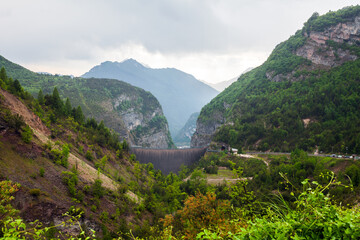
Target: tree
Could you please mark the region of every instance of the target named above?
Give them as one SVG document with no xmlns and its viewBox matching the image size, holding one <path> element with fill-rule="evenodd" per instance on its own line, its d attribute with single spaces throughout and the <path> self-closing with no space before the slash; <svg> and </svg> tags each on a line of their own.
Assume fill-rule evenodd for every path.
<svg viewBox="0 0 360 240">
<path fill-rule="evenodd" d="M 78 108 L 73 108 L 72 112 L 73 114 L 74 120 L 81 124 L 84 123 L 85 119 L 85 117 L 80 106 L 76 107 Z"/>
<path fill-rule="evenodd" d="M 64 114 L 67 116 L 71 115 L 72 109 L 72 108 L 69 98 L 67 98 L 65 103 Z"/>
<path fill-rule="evenodd" d="M 30 143 L 31 142 L 33 133 L 31 129 L 27 124 L 22 131 L 21 136 L 22 136 L 22 140 L 26 143 Z"/>
<path fill-rule="evenodd" d="M 105 194 L 105 190 L 102 186 L 102 181 L 100 179 L 96 179 L 93 184 L 92 187 L 92 193 L 95 197 L 100 198 L 102 198 Z"/>
<path fill-rule="evenodd" d="M 40 105 L 44 105 L 45 101 L 45 100 L 42 89 L 40 89 L 38 93 L 38 97 L 37 98 Z"/>
<path fill-rule="evenodd" d="M 23 90 L 19 81 L 17 79 L 13 82 L 12 86 L 14 91 L 14 93 L 18 93 L 18 94 L 22 92 Z"/>
<path fill-rule="evenodd" d="M 6 71 L 4 67 L 2 67 L 0 71 L 0 79 L 2 79 L 6 84 L 8 80 L 8 79 Z"/>
<path fill-rule="evenodd" d="M 167 227 L 171 224 L 180 228 L 179 230 L 184 232 L 184 239 L 195 239 L 197 234 L 203 229 L 214 229 L 221 230 L 226 233 L 229 231 L 234 231 L 238 226 L 235 224 L 230 222 L 231 213 L 231 209 L 229 201 L 225 200 L 220 200 L 216 199 L 215 193 L 208 192 L 207 194 L 202 194 L 198 191 L 195 196 L 190 196 L 185 200 L 183 209 L 177 211 L 175 217 L 168 215 L 166 217 L 163 221 L 165 226 L 163 227 Z"/>
<path fill-rule="evenodd" d="M 56 111 L 57 109 L 56 113 L 58 114 L 62 114 L 63 110 L 63 102 L 60 97 L 59 93 L 57 89 L 57 87 L 55 87 L 53 91 L 52 98 L 52 106 Z"/>
<path fill-rule="evenodd" d="M 62 147 L 62 154 L 64 158 L 68 159 L 70 151 L 70 148 L 68 144 L 64 144 Z"/>
<path fill-rule="evenodd" d="M 122 148 L 124 151 L 128 151 L 129 149 L 129 145 L 125 139 L 124 139 L 122 143 Z"/>
</svg>

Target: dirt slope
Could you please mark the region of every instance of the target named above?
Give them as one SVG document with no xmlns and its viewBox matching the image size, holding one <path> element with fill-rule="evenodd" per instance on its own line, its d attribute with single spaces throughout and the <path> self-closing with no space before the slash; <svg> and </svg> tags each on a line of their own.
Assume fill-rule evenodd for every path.
<svg viewBox="0 0 360 240">
<path fill-rule="evenodd" d="M 44 144 L 50 141 L 54 145 L 50 138 L 50 131 L 43 123 L 39 117 L 32 112 L 18 99 L 13 95 L 1 89 L 0 90 L 0 94 L 4 96 L 4 105 L 11 110 L 12 114 L 18 114 L 23 117 L 24 121 L 31 127 L 33 131 L 35 136 Z M 117 184 L 111 179 L 105 175 L 99 172 L 93 167 L 71 153 L 68 160 L 70 168 L 75 165 L 77 165 L 79 175 L 84 181 L 88 182 L 92 182 L 99 177 L 102 181 L 105 188 L 112 190 L 117 190 Z"/>
</svg>

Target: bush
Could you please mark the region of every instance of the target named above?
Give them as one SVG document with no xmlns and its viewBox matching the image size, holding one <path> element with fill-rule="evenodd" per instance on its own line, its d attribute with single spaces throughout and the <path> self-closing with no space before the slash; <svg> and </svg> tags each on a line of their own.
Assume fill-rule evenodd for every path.
<svg viewBox="0 0 360 240">
<path fill-rule="evenodd" d="M 66 168 L 68 167 L 68 162 L 69 152 L 70 152 L 68 144 L 64 144 L 61 151 L 55 148 L 51 150 L 51 157 L 54 161 L 57 164 L 62 166 Z"/>
<path fill-rule="evenodd" d="M 104 196 L 105 192 L 105 190 L 102 186 L 102 181 L 100 179 L 96 179 L 94 182 L 94 184 L 92 186 L 92 194 L 96 197 L 100 198 Z"/>
<path fill-rule="evenodd" d="M 78 178 L 76 173 L 67 171 L 63 171 L 62 174 L 62 180 L 65 185 L 67 185 L 69 193 L 71 197 L 76 197 L 77 195 L 76 186 L 78 182 Z"/>
<path fill-rule="evenodd" d="M 45 172 L 44 168 L 40 168 L 39 173 L 40 177 L 44 177 Z"/>
<path fill-rule="evenodd" d="M 85 158 L 89 160 L 90 161 L 94 160 L 93 159 L 93 154 L 91 150 L 87 150 L 86 155 L 85 153 Z"/>
<path fill-rule="evenodd" d="M 216 166 L 206 166 L 204 169 L 205 172 L 209 174 L 217 174 L 218 172 L 218 167 Z"/>
<path fill-rule="evenodd" d="M 350 166 L 345 169 L 345 174 L 349 176 L 351 180 L 354 187 L 356 187 L 360 185 L 360 167 L 354 164 Z"/>
<path fill-rule="evenodd" d="M 31 128 L 27 125 L 26 125 L 22 131 L 21 134 L 22 140 L 26 143 L 30 143 L 32 139 L 33 132 Z"/>
<path fill-rule="evenodd" d="M 17 133 L 25 124 L 24 120 L 22 116 L 18 114 L 14 115 L 12 115 L 10 111 L 6 111 L 5 113 L 4 120 L 8 123 L 9 127 L 13 128 Z"/>
<path fill-rule="evenodd" d="M 32 196 L 36 197 L 40 196 L 41 192 L 40 189 L 30 189 L 29 192 Z"/>
</svg>

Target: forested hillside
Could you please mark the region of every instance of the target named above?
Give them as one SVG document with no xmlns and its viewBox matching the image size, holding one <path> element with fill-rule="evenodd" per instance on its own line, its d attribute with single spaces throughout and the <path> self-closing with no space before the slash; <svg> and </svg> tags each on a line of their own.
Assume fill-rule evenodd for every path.
<svg viewBox="0 0 360 240">
<path fill-rule="evenodd" d="M 145 147 L 166 148 L 174 146 L 168 128 L 168 124 L 158 100 L 150 93 L 121 81 L 108 79 L 95 79 L 73 78 L 69 76 L 64 76 L 41 74 L 37 74 L 7 60 L 0 56 L 0 67 L 5 67 L 8 76 L 19 81 L 27 91 L 29 91 L 33 96 L 37 96 L 41 88 L 44 94 L 50 94 L 56 86 L 60 96 L 64 101 L 67 97 L 73 105 L 80 106 L 85 116 L 90 118 L 92 117 L 99 121 L 103 120 L 106 125 L 119 133 L 120 137 L 128 139 L 131 144 Z"/>
<path fill-rule="evenodd" d="M 307 151 L 319 150 L 325 152 L 360 153 L 360 41 L 360 6 L 343 8 L 336 12 L 330 12 L 322 16 L 315 13 L 304 25 L 303 29 L 298 31 L 286 41 L 277 46 L 264 64 L 245 74 L 203 108 L 197 122 L 197 130 L 192 139 L 192 146 L 201 146 L 209 144 L 211 140 L 228 143 L 239 148 L 289 152 L 297 147 Z"/>
</svg>

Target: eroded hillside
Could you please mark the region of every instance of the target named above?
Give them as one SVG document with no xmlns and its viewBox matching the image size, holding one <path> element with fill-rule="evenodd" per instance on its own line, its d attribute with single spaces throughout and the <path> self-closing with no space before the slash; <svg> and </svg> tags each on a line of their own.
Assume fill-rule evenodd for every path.
<svg viewBox="0 0 360 240">
<path fill-rule="evenodd" d="M 84 230 L 93 229 L 98 236 L 104 236 L 110 232 L 116 232 L 120 225 L 125 230 L 129 224 L 134 223 L 138 226 L 142 225 L 144 220 L 151 220 L 151 215 L 144 210 L 139 216 L 135 214 L 134 210 L 143 200 L 129 188 L 129 183 L 133 181 L 145 188 L 152 180 L 148 179 L 144 169 L 134 162 L 134 156 L 130 156 L 127 150 L 128 146 L 126 142 L 119 142 L 118 138 L 108 139 L 106 128 L 91 120 L 92 127 L 80 124 L 70 116 L 66 117 L 58 115 L 54 122 L 46 120 L 52 114 L 50 106 L 40 106 L 21 86 L 17 89 L 12 86 L 18 86 L 10 79 L 0 81 L 2 88 L 4 87 L 4 82 L 10 85 L 6 88 L 18 96 L 12 94 L 5 90 L 0 89 L 0 172 L 1 180 L 7 179 L 20 184 L 19 190 L 15 196 L 14 205 L 19 211 L 19 215 L 27 222 L 38 220 L 47 226 L 57 225 L 70 219 L 63 213 L 83 214 L 79 222 Z M 63 233 L 72 236 L 77 236 L 82 231 L 77 224 L 70 228 L 65 228 Z M 143 175 L 142 179 L 138 179 L 134 174 L 134 169 Z M 104 135 L 106 139 L 100 143 L 96 140 L 100 135 Z M 109 220 L 110 215 L 115 220 Z M 58 229 L 51 234 L 56 234 Z M 117 220 L 123 218 L 122 222 Z M 37 111 L 36 115 L 33 111 Z M 92 128 L 96 125 L 96 129 Z"/>
</svg>

